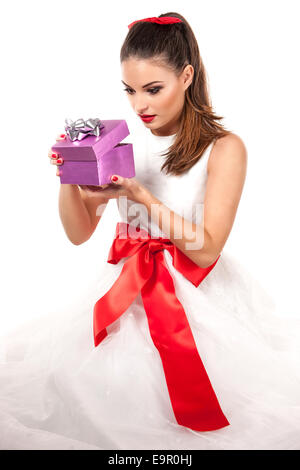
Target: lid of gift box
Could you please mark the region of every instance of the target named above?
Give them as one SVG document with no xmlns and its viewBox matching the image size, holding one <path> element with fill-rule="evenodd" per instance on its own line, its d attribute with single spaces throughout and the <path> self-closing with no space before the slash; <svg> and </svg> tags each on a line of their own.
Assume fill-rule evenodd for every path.
<svg viewBox="0 0 300 470">
<path fill-rule="evenodd" d="M 101 120 L 101 122 L 104 126 L 101 130 L 99 136 L 89 135 L 81 140 L 76 140 L 72 141 L 66 133 L 66 140 L 58 141 L 50 148 L 56 152 L 64 158 L 64 160 L 75 161 L 93 160 L 98 159 L 106 153 L 111 150 L 125 138 L 130 134 L 126 121 L 127 120 Z"/>
</svg>

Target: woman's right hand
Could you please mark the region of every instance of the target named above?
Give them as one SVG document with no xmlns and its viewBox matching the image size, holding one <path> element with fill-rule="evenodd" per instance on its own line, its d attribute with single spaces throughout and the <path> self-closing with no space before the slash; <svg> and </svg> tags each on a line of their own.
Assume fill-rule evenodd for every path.
<svg viewBox="0 0 300 470">
<path fill-rule="evenodd" d="M 101 186 L 83 185 L 77 185 L 90 196 L 94 196 L 102 190 L 109 186 L 109 184 L 105 184 Z M 60 155 L 55 152 L 50 148 L 49 153 L 48 151 L 48 156 L 50 159 L 50 164 L 59 166 L 63 164 L 63 159 Z M 56 141 L 60 141 L 65 139 L 66 135 L 65 134 L 61 134 L 56 137 Z M 56 171 L 56 176 L 60 176 L 60 172 L 58 167 Z"/>
<path fill-rule="evenodd" d="M 55 152 L 50 148 L 49 153 L 48 151 L 48 156 L 50 159 L 50 164 L 56 165 L 59 166 L 63 164 L 63 159 Z M 65 134 L 61 134 L 56 137 L 56 141 L 60 141 L 65 139 Z M 57 168 L 56 172 L 56 176 L 58 176 L 60 175 L 59 168 Z"/>
</svg>

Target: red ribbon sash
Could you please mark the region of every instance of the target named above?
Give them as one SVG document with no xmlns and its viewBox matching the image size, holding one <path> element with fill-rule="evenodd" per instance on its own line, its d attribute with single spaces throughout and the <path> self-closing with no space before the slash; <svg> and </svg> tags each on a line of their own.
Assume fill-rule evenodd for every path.
<svg viewBox="0 0 300 470">
<path fill-rule="evenodd" d="M 201 268 L 192 261 L 167 238 L 151 238 L 147 231 L 134 227 L 135 235 L 130 237 L 130 224 L 122 222 L 117 222 L 116 235 L 110 250 L 107 262 L 114 264 L 118 263 L 123 257 L 128 257 L 118 278 L 108 292 L 95 303 L 93 314 L 94 343 L 96 347 L 107 335 L 106 328 L 120 317 L 128 308 L 140 291 L 147 317 L 151 338 L 160 355 L 163 367 L 172 407 L 178 424 L 185 426 L 197 431 L 207 431 L 219 429 L 230 424 L 223 413 L 198 352 L 184 309 L 176 296 L 173 281 L 164 259 L 163 249 L 167 249 L 173 257 L 173 266 L 197 287 L 213 268 L 220 256 L 213 264 L 206 268 Z"/>
</svg>

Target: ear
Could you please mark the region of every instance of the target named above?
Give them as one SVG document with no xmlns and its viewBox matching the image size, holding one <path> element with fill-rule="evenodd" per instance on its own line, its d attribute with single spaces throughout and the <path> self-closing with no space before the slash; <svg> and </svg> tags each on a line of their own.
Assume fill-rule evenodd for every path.
<svg viewBox="0 0 300 470">
<path fill-rule="evenodd" d="M 194 69 L 192 65 L 191 64 L 187 64 L 183 71 L 183 78 L 184 88 L 185 90 L 189 87 L 193 80 L 194 74 Z"/>
</svg>

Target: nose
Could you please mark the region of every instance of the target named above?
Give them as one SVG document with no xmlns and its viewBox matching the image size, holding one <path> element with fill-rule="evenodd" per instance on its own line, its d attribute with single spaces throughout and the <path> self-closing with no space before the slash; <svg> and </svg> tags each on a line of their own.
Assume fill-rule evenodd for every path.
<svg viewBox="0 0 300 470">
<path fill-rule="evenodd" d="M 147 112 L 148 106 L 146 102 L 145 104 L 145 98 L 143 97 L 135 97 L 134 108 L 137 114 L 146 114 Z"/>
<path fill-rule="evenodd" d="M 144 107 L 139 106 L 141 107 L 136 107 L 136 113 L 139 114 L 147 114 L 147 108 L 148 110 L 147 106 L 142 106 Z"/>
</svg>

